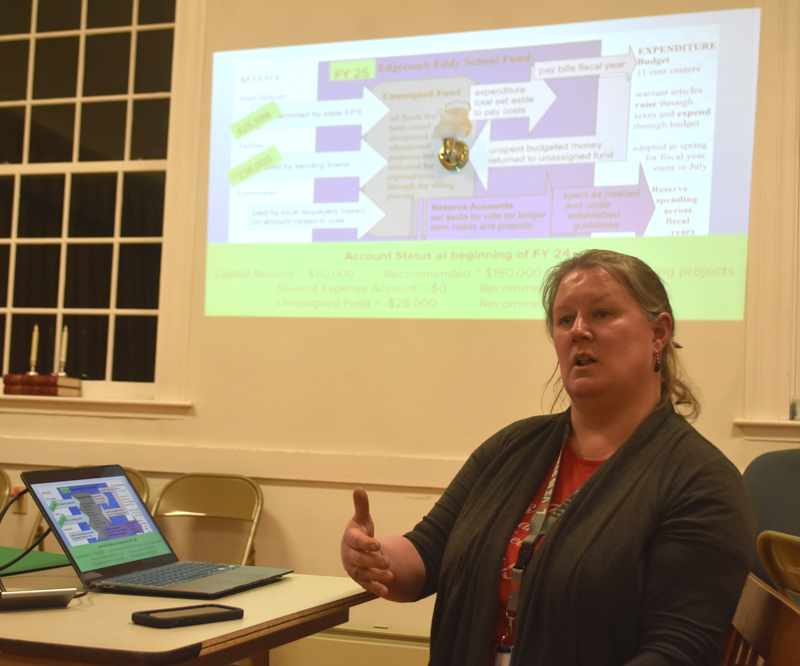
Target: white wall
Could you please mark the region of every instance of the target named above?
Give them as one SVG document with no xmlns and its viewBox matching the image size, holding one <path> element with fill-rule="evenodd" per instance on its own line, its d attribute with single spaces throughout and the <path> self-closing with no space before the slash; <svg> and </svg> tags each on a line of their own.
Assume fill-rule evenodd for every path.
<svg viewBox="0 0 800 666">
<path fill-rule="evenodd" d="M 253 0 L 194 0 L 179 3 L 162 296 L 159 396 L 192 406 L 163 409 L 94 405 L 91 416 L 41 403 L 0 402 L 0 459 L 12 474 L 32 466 L 119 463 L 144 470 L 157 488 L 170 475 L 191 471 L 244 473 L 260 480 L 266 508 L 257 543 L 258 563 L 289 566 L 302 573 L 341 575 L 337 549 L 343 525 L 352 510 L 350 491 L 358 483 L 369 488 L 379 534 L 408 530 L 431 505 L 468 453 L 489 435 L 512 420 L 542 411 L 542 387 L 555 366 L 555 356 L 539 322 L 390 321 L 206 318 L 203 313 L 205 254 L 205 201 L 211 53 L 218 50 L 496 28 L 755 6 L 744 2 L 682 1 L 665 5 L 653 2 L 495 3 L 447 0 L 412 0 L 392 4 L 356 0 L 346 5 L 305 0 L 279 4 Z M 763 450 L 798 445 L 800 430 L 761 423 L 783 413 L 796 376 L 794 327 L 798 292 L 792 283 L 797 256 L 799 108 L 797 71 L 800 0 L 762 1 L 762 30 L 746 321 L 740 322 L 678 322 L 685 366 L 698 387 L 704 408 L 696 426 L 741 468 Z M 314 638 L 275 653 L 273 664 L 307 663 L 323 652 L 329 663 L 373 656 L 389 663 L 425 663 L 424 642 L 432 606 L 430 602 L 402 607 L 378 601 L 354 612 L 351 628 L 368 633 Z M 0 535 L 5 544 L 27 532 L 22 517 L 10 516 Z M 754 420 L 743 428 L 733 422 L 745 415 Z"/>
</svg>

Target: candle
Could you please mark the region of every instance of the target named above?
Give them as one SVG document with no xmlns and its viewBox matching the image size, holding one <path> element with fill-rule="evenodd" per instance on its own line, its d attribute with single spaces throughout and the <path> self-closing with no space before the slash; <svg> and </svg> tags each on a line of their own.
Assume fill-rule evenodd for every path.
<svg viewBox="0 0 800 666">
<path fill-rule="evenodd" d="M 62 366 L 66 363 L 68 343 L 68 326 L 64 325 L 62 331 L 60 347 L 60 362 Z"/>
<path fill-rule="evenodd" d="M 31 343 L 30 362 L 34 365 L 38 359 L 39 330 L 38 325 L 35 325 L 33 331 Z"/>
</svg>

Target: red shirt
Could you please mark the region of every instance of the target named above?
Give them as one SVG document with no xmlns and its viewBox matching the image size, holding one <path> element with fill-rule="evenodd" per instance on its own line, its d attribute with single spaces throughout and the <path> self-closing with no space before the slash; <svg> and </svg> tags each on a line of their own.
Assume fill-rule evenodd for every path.
<svg viewBox="0 0 800 666">
<path fill-rule="evenodd" d="M 494 656 L 507 629 L 508 622 L 506 611 L 510 591 L 511 571 L 516 562 L 521 543 L 529 534 L 531 518 L 540 505 L 546 488 L 551 478 L 555 464 L 554 460 L 545 478 L 524 515 L 518 524 L 511 538 L 503 560 L 491 658 L 490 664 L 494 664 Z M 586 460 L 577 456 L 568 441 L 564 448 L 559 470 L 547 515 L 552 513 L 603 464 L 603 460 Z M 537 547 L 542 543 L 540 538 Z"/>
</svg>

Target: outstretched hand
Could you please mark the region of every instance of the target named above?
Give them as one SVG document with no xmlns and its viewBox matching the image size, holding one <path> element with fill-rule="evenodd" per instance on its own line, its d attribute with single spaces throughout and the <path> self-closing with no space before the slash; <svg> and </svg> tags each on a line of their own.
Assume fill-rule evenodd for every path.
<svg viewBox="0 0 800 666">
<path fill-rule="evenodd" d="M 389 568 L 390 564 L 387 558 L 383 555 L 379 541 L 374 538 L 374 525 L 369 509 L 369 501 L 366 491 L 362 488 L 356 488 L 353 493 L 355 513 L 346 526 L 341 545 L 341 559 L 345 571 L 365 589 L 379 596 L 386 596 L 388 592 L 387 585 L 392 581 L 393 575 Z"/>
</svg>

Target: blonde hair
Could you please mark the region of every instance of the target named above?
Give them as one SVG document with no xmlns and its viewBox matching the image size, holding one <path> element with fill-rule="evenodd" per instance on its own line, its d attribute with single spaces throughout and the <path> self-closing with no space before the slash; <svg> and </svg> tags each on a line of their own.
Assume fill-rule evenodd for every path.
<svg viewBox="0 0 800 666">
<path fill-rule="evenodd" d="M 542 284 L 542 301 L 546 316 L 547 334 L 553 339 L 553 311 L 555 299 L 561 282 L 565 276 L 574 271 L 599 267 L 605 270 L 625 288 L 637 302 L 647 318 L 653 322 L 661 313 L 668 313 L 674 322 L 674 317 L 666 290 L 659 276 L 644 262 L 636 257 L 607 250 L 592 249 L 575 254 L 548 270 Z M 673 323 L 672 336 L 661 352 L 661 397 L 658 408 L 672 400 L 688 418 L 694 418 L 699 414 L 700 406 L 677 356 L 677 347 L 672 340 L 675 331 Z M 563 389 L 563 385 L 557 394 L 557 401 Z"/>
</svg>

